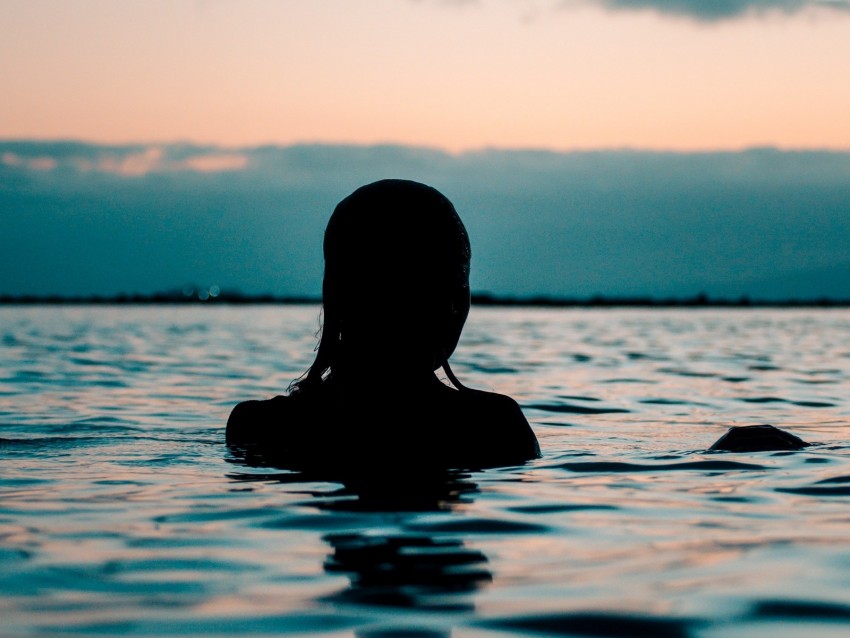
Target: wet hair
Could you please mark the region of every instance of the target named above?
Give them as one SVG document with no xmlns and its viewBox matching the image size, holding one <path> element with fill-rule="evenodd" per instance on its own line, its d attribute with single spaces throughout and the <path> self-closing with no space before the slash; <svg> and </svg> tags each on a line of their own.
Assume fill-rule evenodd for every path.
<svg viewBox="0 0 850 638">
<path fill-rule="evenodd" d="M 417 182 L 393 179 L 379 181 L 359 188 L 337 205 L 328 223 L 324 238 L 323 323 L 315 361 L 305 375 L 290 386 L 291 392 L 303 392 L 339 377 L 359 354 L 386 347 L 401 358 L 412 357 L 438 359 L 442 335 L 441 331 L 460 295 L 467 295 L 471 250 L 467 233 L 452 203 L 436 189 Z"/>
</svg>

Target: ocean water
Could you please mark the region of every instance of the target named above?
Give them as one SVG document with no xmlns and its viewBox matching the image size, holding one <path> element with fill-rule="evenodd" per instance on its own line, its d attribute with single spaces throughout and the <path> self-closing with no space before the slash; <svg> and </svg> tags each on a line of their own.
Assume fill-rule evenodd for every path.
<svg viewBox="0 0 850 638">
<path fill-rule="evenodd" d="M 450 473 L 423 486 L 387 474 L 385 487 L 346 486 L 247 461 L 224 445 L 224 423 L 236 401 L 277 395 L 311 363 L 319 314 L 316 307 L 6 307 L 0 308 L 0 636 L 224 635 L 288 635 L 382 637 L 501 636 L 849 636 L 850 628 L 850 314 L 845 310 L 474 309 L 453 363 L 456 374 L 470 386 L 511 394 L 520 402 L 540 441 L 544 457 L 519 467 Z M 711 453 L 706 450 L 731 425 L 774 423 L 815 444 L 800 452 Z"/>
</svg>

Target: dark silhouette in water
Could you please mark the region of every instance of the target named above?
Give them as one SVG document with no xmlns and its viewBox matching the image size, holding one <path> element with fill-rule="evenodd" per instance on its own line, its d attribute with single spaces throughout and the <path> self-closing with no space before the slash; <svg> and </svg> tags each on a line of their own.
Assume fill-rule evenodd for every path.
<svg viewBox="0 0 850 638">
<path fill-rule="evenodd" d="M 324 538 L 331 546 L 334 552 L 324 561 L 325 572 L 350 574 L 351 586 L 335 595 L 332 599 L 351 604 L 383 606 L 435 611 L 471 611 L 474 605 L 462 595 L 471 593 L 492 581 L 492 575 L 487 568 L 487 558 L 482 552 L 466 546 L 462 540 L 410 534 L 380 535 L 358 533 L 328 534 Z"/>
<path fill-rule="evenodd" d="M 285 514 L 300 519 L 299 528 L 325 532 L 322 538 L 331 548 L 323 563 L 325 573 L 348 576 L 348 584 L 323 597 L 324 601 L 362 609 L 371 620 L 354 632 L 357 638 L 385 638 L 400 636 L 423 638 L 449 638 L 451 634 L 435 615 L 432 627 L 427 621 L 422 626 L 422 612 L 469 613 L 475 610 L 473 595 L 493 581 L 487 556 L 464 536 L 469 533 L 494 531 L 488 526 L 499 522 L 465 519 L 473 529 L 455 529 L 444 521 L 422 519 L 422 513 L 447 513 L 472 504 L 479 489 L 469 473 L 453 470 L 405 473 L 377 463 L 370 476 L 350 475 L 339 479 L 342 485 L 333 487 L 327 472 L 291 471 L 291 464 L 286 463 L 281 467 L 259 447 L 231 445 L 227 462 L 254 470 L 229 473 L 228 478 L 240 484 L 279 482 L 291 494 L 306 495 L 308 499 L 297 502 L 298 513 Z M 375 622 L 375 608 L 392 608 L 415 613 L 411 615 L 388 615 Z M 268 525 L 267 529 L 287 531 L 289 527 L 286 518 Z M 371 521 L 376 524 L 366 529 L 350 523 L 353 514 L 364 527 Z M 317 527 L 309 526 L 312 518 Z M 330 473 L 333 483 L 338 479 Z"/>
<path fill-rule="evenodd" d="M 710 447 L 710 451 L 722 451 L 741 452 L 799 450 L 811 445 L 794 435 L 768 424 L 745 426 L 733 427 Z"/>
<path fill-rule="evenodd" d="M 323 327 L 315 361 L 306 374 L 291 385 L 289 395 L 238 404 L 229 417 L 226 436 L 229 444 L 256 444 L 295 468 L 328 468 L 353 473 L 367 472 L 372 464 L 394 464 L 404 468 L 489 467 L 522 463 L 540 455 L 538 443 L 517 403 L 507 396 L 465 388 L 455 377 L 447 361 L 456 347 L 470 308 L 469 270 L 471 253 L 467 232 L 450 201 L 432 187 L 405 180 L 384 180 L 361 187 L 338 204 L 328 224 L 324 237 Z M 455 389 L 441 382 L 434 373 L 441 366 Z"/>
<path fill-rule="evenodd" d="M 231 480 L 245 484 L 278 482 L 289 487 L 289 493 L 309 495 L 310 499 L 297 502 L 299 509 L 315 509 L 313 514 L 297 514 L 302 529 L 322 531 L 337 528 L 334 522 L 339 514 L 342 531 L 327 532 L 321 537 L 331 548 L 323 563 L 325 573 L 347 576 L 349 583 L 337 591 L 323 597 L 324 601 L 362 609 L 372 621 L 354 631 L 357 638 L 385 638 L 400 636 L 420 638 L 449 638 L 452 632 L 442 625 L 437 615 L 432 626 L 421 624 L 424 612 L 470 613 L 475 611 L 473 595 L 493 581 L 487 556 L 463 536 L 471 530 L 444 528 L 439 521 L 423 521 L 421 513 L 453 512 L 461 505 L 471 505 L 479 489 L 468 473 L 452 470 L 406 473 L 377 464 L 371 476 L 349 475 L 338 488 L 328 485 L 328 472 L 292 472 L 288 463 L 281 467 L 259 447 L 231 446 L 227 461 L 236 465 L 267 471 L 227 474 Z M 385 616 L 376 624 L 373 617 L 376 608 L 394 608 L 415 614 Z M 376 527 L 351 531 L 350 514 L 357 514 L 361 522 L 375 521 Z M 489 521 L 474 520 L 470 523 L 480 531 L 487 531 Z M 287 530 L 285 518 L 280 524 L 271 524 L 270 529 Z M 316 529 L 304 522 L 315 515 Z"/>
</svg>

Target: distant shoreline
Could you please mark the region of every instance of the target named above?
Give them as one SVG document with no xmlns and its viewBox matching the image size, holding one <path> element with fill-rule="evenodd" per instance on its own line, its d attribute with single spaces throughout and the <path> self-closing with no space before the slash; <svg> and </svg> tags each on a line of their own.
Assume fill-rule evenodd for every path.
<svg viewBox="0 0 850 638">
<path fill-rule="evenodd" d="M 843 308 L 850 307 L 850 299 L 817 298 L 809 299 L 764 300 L 742 297 L 737 299 L 715 298 L 702 294 L 691 297 L 622 297 L 597 295 L 585 298 L 572 298 L 541 296 L 501 296 L 484 293 L 472 294 L 472 305 L 486 307 L 592 307 L 725 308 Z M 200 296 L 195 294 L 169 293 L 74 296 L 48 295 L 0 295 L 0 306 L 63 305 L 241 305 L 318 305 L 322 300 L 317 297 L 301 296 L 251 295 L 223 292 L 215 296 Z"/>
</svg>

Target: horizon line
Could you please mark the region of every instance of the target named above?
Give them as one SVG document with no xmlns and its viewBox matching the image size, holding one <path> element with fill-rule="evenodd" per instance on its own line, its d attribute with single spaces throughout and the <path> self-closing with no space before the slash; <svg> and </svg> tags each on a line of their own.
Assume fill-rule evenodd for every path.
<svg viewBox="0 0 850 638">
<path fill-rule="evenodd" d="M 474 292 L 471 296 L 473 306 L 490 307 L 589 307 L 728 308 L 850 308 L 850 298 L 826 297 L 766 299 L 744 295 L 736 298 L 714 297 L 704 293 L 686 296 L 618 295 L 597 294 L 583 297 L 550 295 L 498 295 L 487 292 Z M 201 305 L 321 305 L 322 297 L 313 295 L 275 295 L 270 293 L 252 294 L 223 291 L 214 294 L 194 289 L 187 294 L 187 290 L 147 293 L 121 293 L 110 295 L 38 295 L 24 294 L 20 295 L 0 294 L 0 306 L 67 305 L 180 305 L 184 304 Z"/>
</svg>

